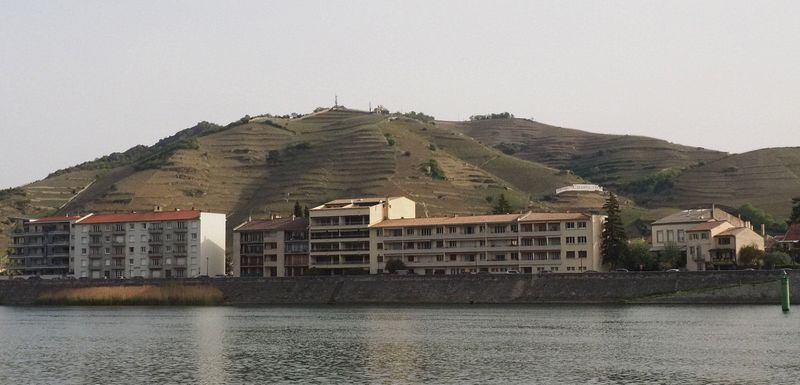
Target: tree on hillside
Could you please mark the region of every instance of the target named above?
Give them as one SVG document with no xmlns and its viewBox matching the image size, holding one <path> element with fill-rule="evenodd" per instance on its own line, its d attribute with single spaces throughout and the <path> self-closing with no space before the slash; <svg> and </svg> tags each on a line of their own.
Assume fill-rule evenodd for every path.
<svg viewBox="0 0 800 385">
<path fill-rule="evenodd" d="M 509 202 L 504 195 L 501 193 L 497 200 L 497 202 L 493 209 L 493 214 L 506 214 L 511 212 L 512 208 Z"/>
<path fill-rule="evenodd" d="M 739 249 L 738 257 L 738 261 L 740 266 L 746 266 L 759 267 L 763 264 L 765 255 L 763 250 L 759 249 L 752 245 L 748 245 L 750 246 L 745 246 Z"/>
<path fill-rule="evenodd" d="M 793 205 L 792 210 L 788 223 L 789 225 L 794 224 L 796 224 L 800 223 L 800 197 L 795 197 L 797 198 L 793 198 Z"/>
<path fill-rule="evenodd" d="M 293 209 L 293 214 L 295 218 L 299 218 L 303 217 L 303 210 L 300 204 L 299 205 L 299 201 L 295 201 L 295 203 Z"/>
<path fill-rule="evenodd" d="M 619 203 L 615 194 L 610 193 L 602 209 L 606 212 L 607 218 L 603 225 L 601 252 L 604 264 L 608 264 L 612 266 L 617 266 L 626 252 L 627 238 L 622 221 L 620 212 Z"/>
</svg>

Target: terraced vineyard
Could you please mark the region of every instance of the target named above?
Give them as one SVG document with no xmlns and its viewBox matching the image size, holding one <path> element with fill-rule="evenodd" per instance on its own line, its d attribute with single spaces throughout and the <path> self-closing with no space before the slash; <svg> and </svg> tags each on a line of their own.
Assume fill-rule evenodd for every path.
<svg viewBox="0 0 800 385">
<path fill-rule="evenodd" d="M 489 146 L 498 148 L 519 158 L 542 163 L 558 169 L 569 170 L 596 183 L 611 187 L 619 187 L 631 182 L 643 179 L 664 170 L 687 168 L 722 158 L 726 154 L 716 151 L 679 145 L 653 138 L 637 136 L 597 134 L 583 131 L 552 126 L 524 119 L 493 119 L 467 122 L 439 122 L 441 126 L 466 134 Z"/>
<path fill-rule="evenodd" d="M 791 198 L 800 196 L 800 147 L 764 149 L 730 156 L 687 171 L 676 177 L 671 191 L 672 201 L 677 200 L 691 204 L 705 204 L 716 202 L 735 207 L 748 203 L 772 213 L 777 218 L 786 218 L 791 209 Z"/>
<path fill-rule="evenodd" d="M 663 191 L 621 197 L 633 232 L 647 225 L 637 218 L 655 218 L 667 209 L 650 210 L 642 207 L 688 207 L 713 203 L 735 207 L 748 202 L 782 219 L 788 214 L 791 197 L 800 194 L 800 148 L 770 149 L 729 156 L 719 152 L 682 146 L 651 138 L 594 134 L 518 119 L 504 119 L 469 122 L 425 122 L 397 115 L 390 116 L 333 108 L 293 119 L 268 116 L 247 117 L 223 127 L 205 121 L 150 146 L 137 146 L 127 151 L 56 172 L 46 179 L 0 193 L 0 251 L 6 248 L 9 217 L 65 213 L 151 210 L 155 205 L 167 209 L 192 207 L 229 214 L 228 224 L 231 228 L 248 217 L 267 217 L 272 213 L 288 215 L 295 200 L 310 207 L 332 199 L 351 196 L 405 195 L 419 202 L 418 216 L 487 213 L 499 195 L 503 193 L 517 210 L 598 210 L 603 203 L 602 194 L 553 194 L 556 188 L 589 180 L 617 190 L 669 170 L 670 174 Z"/>
</svg>

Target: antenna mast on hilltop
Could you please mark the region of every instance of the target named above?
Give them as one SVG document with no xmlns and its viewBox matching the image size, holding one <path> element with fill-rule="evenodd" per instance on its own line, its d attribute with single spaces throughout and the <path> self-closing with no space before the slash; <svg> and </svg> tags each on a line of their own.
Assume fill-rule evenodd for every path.
<svg viewBox="0 0 800 385">
<path fill-rule="evenodd" d="M 335 100 L 334 107 L 338 107 L 338 95 L 335 94 Z"/>
</svg>

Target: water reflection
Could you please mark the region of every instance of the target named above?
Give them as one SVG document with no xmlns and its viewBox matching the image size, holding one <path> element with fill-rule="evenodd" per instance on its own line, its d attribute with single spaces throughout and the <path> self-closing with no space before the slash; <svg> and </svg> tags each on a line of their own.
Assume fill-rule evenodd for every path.
<svg viewBox="0 0 800 385">
<path fill-rule="evenodd" d="M 704 307 L 666 306 L 609 307 L 603 306 L 470 306 L 466 307 L 402 307 L 136 308 L 84 308 L 0 307 L 0 384 L 23 383 L 203 383 L 288 383 L 292 384 L 371 383 L 634 383 L 797 383 L 800 316 L 782 314 L 777 306 Z"/>
</svg>

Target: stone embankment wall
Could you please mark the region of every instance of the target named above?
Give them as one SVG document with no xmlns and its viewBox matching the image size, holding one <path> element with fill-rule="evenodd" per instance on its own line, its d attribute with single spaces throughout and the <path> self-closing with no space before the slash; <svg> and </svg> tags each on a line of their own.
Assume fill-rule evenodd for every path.
<svg viewBox="0 0 800 385">
<path fill-rule="evenodd" d="M 308 304 L 523 304 L 558 303 L 670 303 L 779 304 L 781 271 L 668 272 L 519 275 L 407 276 L 376 275 L 372 276 L 324 277 L 196 279 L 179 281 L 186 285 L 210 285 L 218 288 L 224 293 L 224 303 L 230 305 Z M 73 287 L 155 284 L 166 280 L 128 281 L 58 281 L 42 280 L 32 281 L 13 280 L 0 282 L 0 303 L 8 305 L 34 304 L 41 293 Z M 793 303 L 800 303 L 800 272 L 790 272 Z"/>
</svg>

